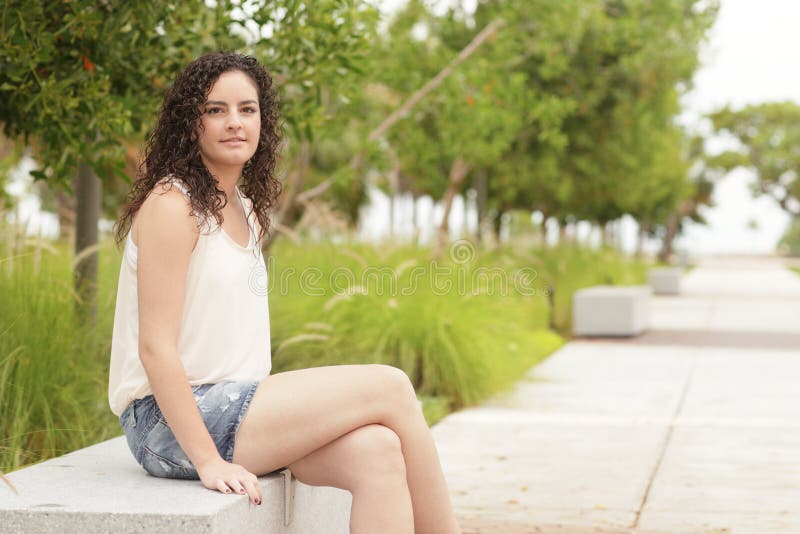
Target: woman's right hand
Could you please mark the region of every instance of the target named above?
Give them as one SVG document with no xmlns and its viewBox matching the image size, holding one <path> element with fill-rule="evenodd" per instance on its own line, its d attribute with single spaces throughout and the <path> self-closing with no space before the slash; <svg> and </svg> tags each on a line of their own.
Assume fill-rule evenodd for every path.
<svg viewBox="0 0 800 534">
<path fill-rule="evenodd" d="M 221 457 L 217 457 L 196 468 L 201 481 L 206 488 L 224 493 L 232 493 L 243 494 L 247 493 L 252 503 L 260 505 L 262 501 L 261 489 L 256 476 L 240 465 L 228 462 Z"/>
</svg>

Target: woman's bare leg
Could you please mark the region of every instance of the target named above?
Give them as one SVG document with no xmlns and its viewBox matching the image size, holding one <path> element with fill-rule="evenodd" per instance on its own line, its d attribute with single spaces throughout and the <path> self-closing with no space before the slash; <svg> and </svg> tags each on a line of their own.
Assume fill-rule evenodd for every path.
<svg viewBox="0 0 800 534">
<path fill-rule="evenodd" d="M 259 386 L 237 434 L 233 460 L 259 476 L 297 461 L 338 438 L 360 427 L 371 424 L 383 425 L 395 432 L 400 439 L 406 468 L 407 481 L 413 506 L 414 524 L 416 534 L 436 533 L 443 534 L 460 532 L 454 516 L 445 480 L 433 439 L 416 399 L 412 384 L 403 371 L 389 366 L 372 364 L 319 367 L 279 373 L 266 377 Z"/>
<path fill-rule="evenodd" d="M 349 531 L 354 534 L 379 532 L 389 534 L 404 534 L 413 533 L 413 510 L 406 479 L 406 471 L 399 437 L 390 429 L 382 425 L 373 424 L 360 427 L 340 437 L 288 466 L 297 479 L 306 484 L 317 486 L 331 486 L 349 490 L 353 497 Z"/>
</svg>

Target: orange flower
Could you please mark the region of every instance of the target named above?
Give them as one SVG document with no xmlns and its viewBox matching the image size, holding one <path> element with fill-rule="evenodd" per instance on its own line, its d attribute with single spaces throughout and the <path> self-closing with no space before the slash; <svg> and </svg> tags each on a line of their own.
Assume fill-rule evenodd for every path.
<svg viewBox="0 0 800 534">
<path fill-rule="evenodd" d="M 82 55 L 80 56 L 83 62 L 83 69 L 89 72 L 93 72 L 95 69 L 95 64 L 89 60 L 90 59 L 86 56 Z"/>
</svg>

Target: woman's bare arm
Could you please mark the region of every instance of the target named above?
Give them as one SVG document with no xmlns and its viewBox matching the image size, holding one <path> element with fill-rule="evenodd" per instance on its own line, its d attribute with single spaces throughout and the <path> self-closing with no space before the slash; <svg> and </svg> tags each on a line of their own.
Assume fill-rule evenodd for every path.
<svg viewBox="0 0 800 534">
<path fill-rule="evenodd" d="M 261 489 L 255 475 L 221 457 L 206 427 L 194 398 L 182 363 L 178 353 L 178 343 L 189 261 L 199 236 L 199 232 L 188 202 L 180 191 L 159 186 L 145 201 L 137 214 L 135 238 L 138 242 L 137 269 L 139 320 L 139 354 L 154 395 L 163 414 L 181 447 L 192 462 L 204 486 L 225 493 L 247 493 L 254 504 L 261 504 Z"/>
<path fill-rule="evenodd" d="M 175 188 L 169 190 L 158 185 L 145 201 L 137 214 L 136 221 L 138 257 L 137 268 L 139 319 L 139 354 L 158 405 L 181 447 L 196 467 L 220 457 L 199 412 L 177 349 L 185 290 L 185 280 L 192 251 L 198 239 L 198 230 L 188 202 L 182 193 Z"/>
</svg>

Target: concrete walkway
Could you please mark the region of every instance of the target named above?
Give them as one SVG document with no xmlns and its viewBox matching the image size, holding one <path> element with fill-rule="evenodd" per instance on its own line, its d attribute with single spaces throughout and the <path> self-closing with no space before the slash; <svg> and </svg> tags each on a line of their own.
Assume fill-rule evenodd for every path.
<svg viewBox="0 0 800 534">
<path fill-rule="evenodd" d="M 504 533 L 800 533 L 800 278 L 770 260 L 705 261 L 685 277 L 682 296 L 654 298 L 650 332 L 631 340 L 583 340 L 571 342 L 532 371 L 511 391 L 481 406 L 452 414 L 432 429 L 464 533 Z"/>
</svg>

